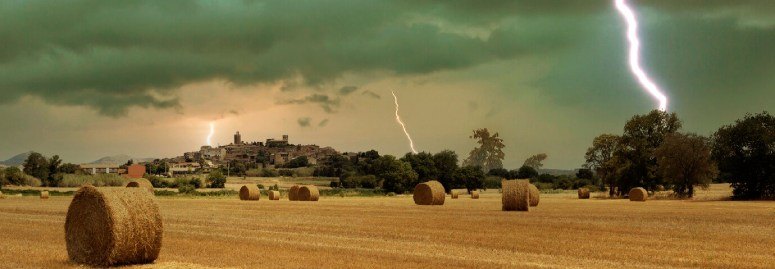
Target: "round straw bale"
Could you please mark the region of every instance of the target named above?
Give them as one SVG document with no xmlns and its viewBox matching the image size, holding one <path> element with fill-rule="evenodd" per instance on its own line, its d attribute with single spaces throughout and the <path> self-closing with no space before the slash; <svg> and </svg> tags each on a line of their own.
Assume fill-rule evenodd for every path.
<svg viewBox="0 0 775 269">
<path fill-rule="evenodd" d="M 530 184 L 528 180 L 502 180 L 502 211 L 529 211 L 530 203 L 530 193 L 529 186 Z"/>
<path fill-rule="evenodd" d="M 530 204 L 531 207 L 535 207 L 538 206 L 540 199 L 540 192 L 536 186 L 532 184 L 529 184 L 529 188 Z"/>
<path fill-rule="evenodd" d="M 646 201 L 648 196 L 647 192 L 644 188 L 638 187 L 630 190 L 629 195 L 630 202 L 631 201 Z"/>
<path fill-rule="evenodd" d="M 0 199 L 5 199 L 5 197 L 1 191 L 0 192 Z"/>
<path fill-rule="evenodd" d="M 589 199 L 590 197 L 590 192 L 588 188 L 579 188 L 578 191 L 578 198 L 581 199 Z"/>
<path fill-rule="evenodd" d="M 278 191 L 270 191 L 272 190 L 268 191 L 268 195 L 270 200 L 279 200 L 280 198 L 280 192 Z"/>
<path fill-rule="evenodd" d="M 450 193 L 451 199 L 458 199 L 459 194 L 457 190 L 451 190 Z"/>
<path fill-rule="evenodd" d="M 443 205 L 445 198 L 445 190 L 443 186 L 440 182 L 436 181 L 428 181 L 417 185 L 414 190 L 413 197 L 414 200 L 417 205 Z"/>
<path fill-rule="evenodd" d="M 158 256 L 161 247 L 163 230 L 161 215 L 153 195 L 142 189 L 128 188 L 113 189 L 109 188 L 99 189 L 92 186 L 83 186 L 76 193 L 68 209 L 65 223 L 66 247 L 70 260 L 77 263 L 101 267 L 119 265 L 152 263 Z"/>
<path fill-rule="evenodd" d="M 47 191 L 41 191 L 40 194 L 40 198 L 43 199 L 48 199 L 49 197 L 49 192 Z"/>
<path fill-rule="evenodd" d="M 258 185 L 249 184 L 248 185 L 244 185 L 240 188 L 239 195 L 240 200 L 260 200 L 260 189 L 256 186 Z"/>
<path fill-rule="evenodd" d="M 298 190 L 297 196 L 297 200 L 302 201 L 318 201 L 320 196 L 319 191 L 317 187 L 313 185 L 303 185 L 305 186 L 301 186 Z"/>
<path fill-rule="evenodd" d="M 154 193 L 154 188 L 151 182 L 148 180 L 144 178 L 139 178 L 137 179 L 133 179 L 132 181 L 128 182 L 126 186 L 127 188 L 134 187 L 142 188 L 147 190 L 151 193 Z"/>
<path fill-rule="evenodd" d="M 298 199 L 297 197 L 300 186 L 296 185 L 295 185 L 290 188 L 288 195 L 290 201 L 297 201 Z"/>
<path fill-rule="evenodd" d="M 479 199 L 479 191 L 471 191 L 471 198 L 474 199 Z"/>
<path fill-rule="evenodd" d="M 664 185 L 657 185 L 656 188 L 657 191 L 665 191 L 666 189 Z"/>
</svg>

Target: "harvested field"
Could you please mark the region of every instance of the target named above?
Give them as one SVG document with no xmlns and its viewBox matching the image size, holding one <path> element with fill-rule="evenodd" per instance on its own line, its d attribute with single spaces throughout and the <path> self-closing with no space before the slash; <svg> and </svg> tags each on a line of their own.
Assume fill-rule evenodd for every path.
<svg viewBox="0 0 775 269">
<path fill-rule="evenodd" d="M 161 252 L 155 264 L 162 268 L 267 268 L 267 260 L 262 258 L 248 259 L 244 257 L 268 257 L 277 268 L 500 268 L 659 268 L 682 267 L 707 268 L 764 268 L 775 264 L 775 253 L 769 251 L 775 244 L 775 202 L 650 200 L 646 203 L 633 203 L 626 199 L 602 199 L 578 200 L 576 193 L 542 194 L 540 206 L 528 212 L 502 212 L 500 192 L 492 190 L 480 193 L 479 200 L 464 199 L 448 200 L 443 206 L 425 207 L 415 205 L 411 195 L 371 198 L 321 197 L 318 203 L 261 200 L 253 203 L 244 203 L 235 198 L 219 199 L 156 197 L 164 222 L 164 237 Z M 0 201 L 0 268 L 75 268 L 79 265 L 68 263 L 63 230 L 67 208 L 72 197 L 52 196 L 47 202 L 35 197 L 11 197 Z M 158 268 L 147 265 L 137 268 Z M 458 240 L 463 234 L 467 240 Z"/>
</svg>

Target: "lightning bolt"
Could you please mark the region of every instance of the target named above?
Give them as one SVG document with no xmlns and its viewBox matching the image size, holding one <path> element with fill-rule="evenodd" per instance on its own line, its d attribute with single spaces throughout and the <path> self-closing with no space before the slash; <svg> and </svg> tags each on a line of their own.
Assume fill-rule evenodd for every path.
<svg viewBox="0 0 775 269">
<path fill-rule="evenodd" d="M 615 6 L 621 16 L 627 24 L 627 39 L 629 43 L 629 64 L 631 71 L 637 79 L 640 85 L 646 89 L 650 95 L 651 95 L 659 101 L 659 110 L 663 111 L 667 111 L 667 98 L 653 81 L 648 76 L 643 70 L 640 65 L 640 43 L 637 31 L 638 26 L 636 17 L 631 8 L 627 5 L 626 0 L 614 0 Z"/>
<path fill-rule="evenodd" d="M 413 153 L 415 154 L 419 153 L 415 149 L 413 141 L 410 135 L 407 130 L 405 125 L 400 118 L 398 111 L 399 110 L 399 106 L 398 102 L 397 97 L 393 91 L 391 91 L 392 96 L 393 94 L 395 105 L 395 114 L 397 122 L 401 125 L 402 129 L 410 143 L 410 147 Z"/>
<path fill-rule="evenodd" d="M 214 134 L 215 130 L 215 124 L 214 122 L 210 122 L 209 125 L 210 130 L 206 140 L 208 146 L 212 146 L 212 138 Z"/>
</svg>

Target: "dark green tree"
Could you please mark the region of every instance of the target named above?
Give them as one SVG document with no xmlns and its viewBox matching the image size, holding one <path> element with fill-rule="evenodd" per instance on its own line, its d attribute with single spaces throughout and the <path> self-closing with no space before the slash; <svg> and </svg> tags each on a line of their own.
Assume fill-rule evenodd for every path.
<svg viewBox="0 0 775 269">
<path fill-rule="evenodd" d="M 300 156 L 289 161 L 289 163 L 285 166 L 288 168 L 292 168 L 307 167 L 309 164 L 309 160 L 307 156 Z"/>
<path fill-rule="evenodd" d="M 455 175 L 458 169 L 458 155 L 454 151 L 448 150 L 444 150 L 433 155 L 433 161 L 436 168 L 438 178 L 437 179 L 445 188 L 446 193 L 450 191 L 455 181 Z"/>
<path fill-rule="evenodd" d="M 737 120 L 734 124 L 721 127 L 713 136 L 713 157 L 717 161 L 721 179 L 731 183 L 734 196 L 739 199 L 770 199 L 775 198 L 775 117 L 767 112 L 756 114 L 748 114 L 742 119 Z"/>
<path fill-rule="evenodd" d="M 517 172 L 517 178 L 522 179 L 530 179 L 538 177 L 539 174 L 537 170 L 532 167 L 523 165 Z"/>
<path fill-rule="evenodd" d="M 429 153 L 425 152 L 421 152 L 416 154 L 408 153 L 404 156 L 401 160 L 409 163 L 414 171 L 418 174 L 418 178 L 420 182 L 425 182 L 431 180 L 437 180 L 438 172 L 434 162 L 433 155 Z"/>
<path fill-rule="evenodd" d="M 707 138 L 693 134 L 686 134 L 676 133 L 667 136 L 663 143 L 656 149 L 655 154 L 658 164 L 658 172 L 664 178 L 667 185 L 672 186 L 674 192 L 677 196 L 691 198 L 694 194 L 694 187 L 699 186 L 703 188 L 707 188 L 714 178 L 719 174 L 715 163 L 712 159 L 710 142 Z"/>
<path fill-rule="evenodd" d="M 24 167 L 23 172 L 29 175 L 39 179 L 42 181 L 47 181 L 49 174 L 49 167 L 48 160 L 41 154 L 36 152 L 32 152 L 25 161 L 23 165 Z"/>
<path fill-rule="evenodd" d="M 484 183 L 485 175 L 481 168 L 477 166 L 464 166 L 458 170 L 457 176 L 458 178 L 457 182 L 462 183 L 462 187 L 465 187 L 469 192 L 473 190 L 481 189 L 484 187 Z M 455 186 L 456 189 L 460 186 Z"/>
<path fill-rule="evenodd" d="M 406 162 L 398 160 L 393 156 L 389 155 L 384 155 L 375 160 L 373 164 L 375 172 L 375 176 L 382 181 L 382 186 L 384 190 L 388 192 L 403 193 L 412 189 L 418 183 L 418 176 L 416 172 L 412 170 L 411 165 Z"/>
<path fill-rule="evenodd" d="M 212 188 L 224 188 L 226 181 L 226 177 L 220 170 L 216 169 L 212 171 L 211 171 L 207 178 L 207 187 Z"/>
<path fill-rule="evenodd" d="M 618 174 L 619 162 L 615 154 L 620 151 L 620 137 L 612 134 L 602 134 L 594 139 L 591 147 L 587 149 L 585 156 L 586 162 L 583 167 L 594 170 L 600 180 L 609 186 L 609 195 L 614 197 L 618 179 Z"/>
<path fill-rule="evenodd" d="M 675 113 L 670 113 L 654 110 L 645 115 L 636 115 L 625 124 L 624 133 L 621 137 L 619 151 L 614 153 L 617 159 L 617 164 L 619 176 L 617 184 L 619 194 L 621 195 L 627 192 L 632 188 L 637 187 L 643 187 L 649 190 L 655 190 L 657 185 L 664 185 L 664 181 L 657 171 L 657 161 L 654 155 L 654 151 L 660 146 L 667 136 L 676 132 L 680 129 L 682 124 Z"/>
</svg>

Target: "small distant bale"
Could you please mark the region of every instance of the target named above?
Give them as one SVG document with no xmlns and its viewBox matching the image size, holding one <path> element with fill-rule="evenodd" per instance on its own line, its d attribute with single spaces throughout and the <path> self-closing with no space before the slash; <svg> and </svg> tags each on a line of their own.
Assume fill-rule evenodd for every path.
<svg viewBox="0 0 775 269">
<path fill-rule="evenodd" d="M 1 191 L 0 192 L 0 199 L 5 199 L 5 197 Z"/>
<path fill-rule="evenodd" d="M 629 195 L 629 200 L 632 201 L 646 201 L 648 196 L 648 195 L 647 191 L 643 188 L 642 187 L 638 187 L 630 190 Z"/>
<path fill-rule="evenodd" d="M 147 190 L 151 193 L 153 194 L 154 192 L 154 188 L 151 182 L 148 180 L 144 178 L 136 178 L 138 179 L 134 179 L 127 183 L 126 187 L 129 188 L 141 188 Z"/>
<path fill-rule="evenodd" d="M 289 190 L 288 197 L 290 201 L 297 201 L 298 199 L 297 200 L 298 193 L 300 186 L 296 185 L 293 185 Z"/>
<path fill-rule="evenodd" d="M 43 199 L 48 199 L 49 197 L 49 192 L 47 191 L 41 191 L 40 194 L 40 198 Z"/>
<path fill-rule="evenodd" d="M 440 182 L 436 181 L 429 181 L 416 185 L 413 195 L 414 202 L 418 205 L 443 205 L 445 200 L 445 190 L 443 186 Z"/>
<path fill-rule="evenodd" d="M 161 248 L 163 229 L 161 215 L 153 195 L 144 190 L 132 188 L 106 188 L 100 189 L 87 185 L 77 191 L 67 211 L 65 226 L 66 244 L 67 252 L 70 260 L 76 263 L 99 267 L 119 265 L 142 264 L 151 263 L 157 258 Z"/>
<path fill-rule="evenodd" d="M 279 200 L 281 195 L 279 191 L 268 191 L 269 200 Z"/>
<path fill-rule="evenodd" d="M 578 192 L 578 198 L 581 199 L 589 199 L 590 197 L 590 192 L 588 188 L 579 188 L 577 194 Z"/>
<path fill-rule="evenodd" d="M 479 199 L 480 194 L 479 191 L 471 191 L 471 198 L 474 199 Z"/>
<path fill-rule="evenodd" d="M 459 195 L 458 191 L 456 190 L 451 190 L 450 195 L 452 200 L 453 199 L 458 199 Z"/>
<path fill-rule="evenodd" d="M 252 184 L 247 184 L 249 185 L 244 185 L 240 188 L 239 195 L 240 200 L 242 200 L 255 201 L 260 200 L 260 190 L 257 186 Z"/>
<path fill-rule="evenodd" d="M 297 198 L 298 201 L 318 201 L 320 196 L 319 191 L 317 187 L 313 185 L 304 185 L 299 187 L 296 199 Z"/>
<path fill-rule="evenodd" d="M 665 185 L 657 185 L 656 188 L 657 191 L 664 191 L 667 189 L 663 186 Z"/>
<path fill-rule="evenodd" d="M 528 180 L 502 180 L 502 211 L 529 211 L 530 203 L 530 190 L 529 186 L 530 184 Z"/>
</svg>

